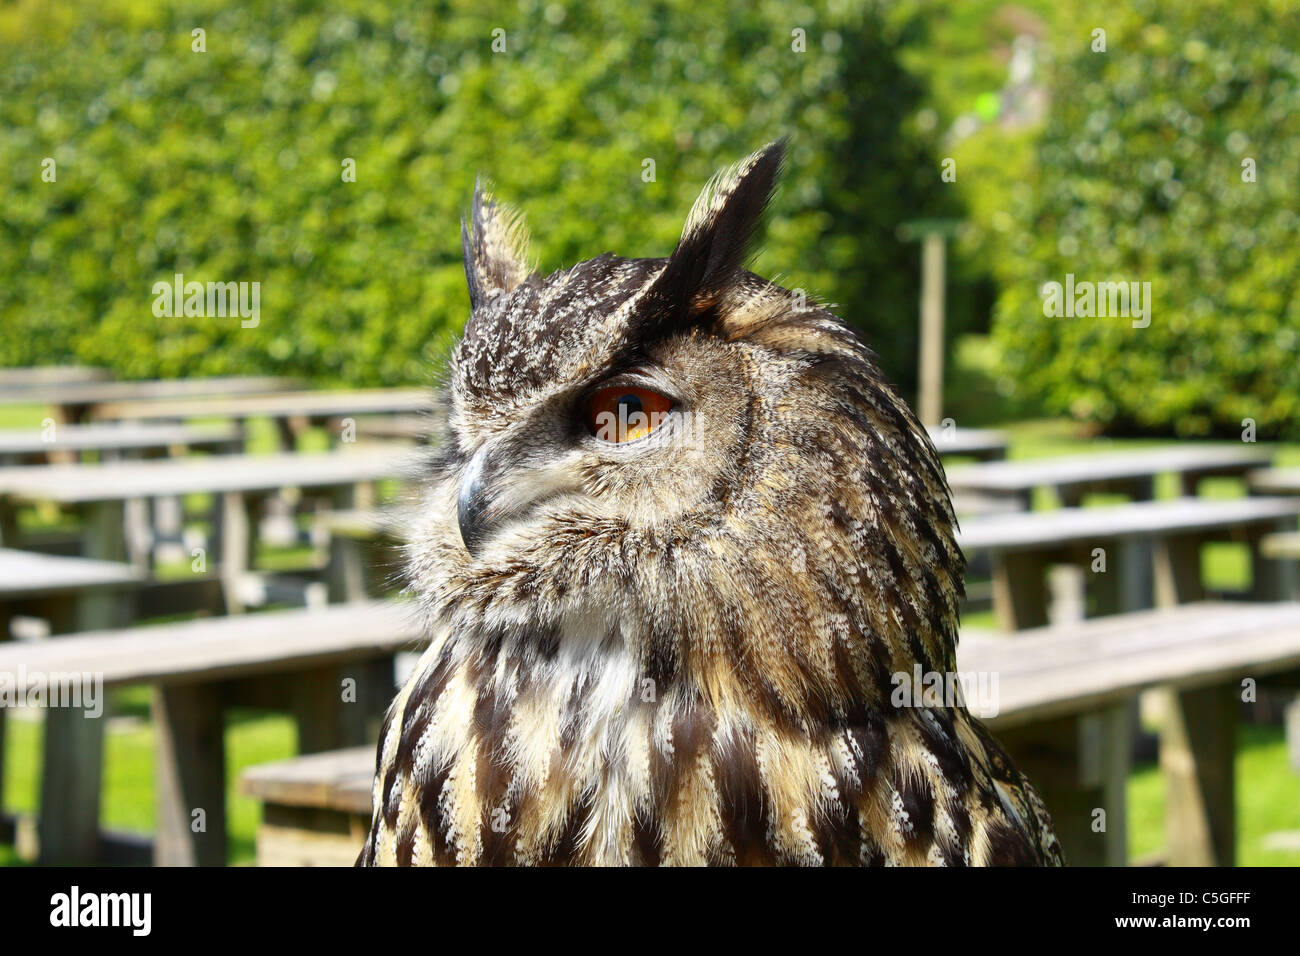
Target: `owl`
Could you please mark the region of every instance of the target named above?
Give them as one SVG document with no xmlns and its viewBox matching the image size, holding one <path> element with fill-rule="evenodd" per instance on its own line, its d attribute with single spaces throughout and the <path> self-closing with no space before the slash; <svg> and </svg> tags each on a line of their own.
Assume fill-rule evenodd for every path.
<svg viewBox="0 0 1300 956">
<path fill-rule="evenodd" d="M 358 865 L 964 865 L 1061 863 L 1060 849 L 1041 799 L 961 699 L 897 701 L 900 675 L 953 674 L 964 566 L 944 472 L 927 434 L 854 330 L 830 312 L 744 269 L 748 247 L 778 179 L 785 147 L 776 142 L 712 178 L 690 211 L 679 242 L 668 258 L 630 259 L 605 254 L 542 278 L 529 264 L 523 220 L 479 187 L 462 238 L 472 312 L 451 355 L 436 448 L 409 535 L 408 580 L 431 641 L 386 716 L 378 747 L 372 822 Z"/>
</svg>

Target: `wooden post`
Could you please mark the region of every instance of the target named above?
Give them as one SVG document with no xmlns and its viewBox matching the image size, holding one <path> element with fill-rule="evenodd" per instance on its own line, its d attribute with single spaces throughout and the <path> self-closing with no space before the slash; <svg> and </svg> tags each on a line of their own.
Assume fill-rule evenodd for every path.
<svg viewBox="0 0 1300 956">
<path fill-rule="evenodd" d="M 220 684 L 186 684 L 153 688 L 153 713 L 157 733 L 156 790 L 158 828 L 155 849 L 155 866 L 225 865 L 226 857 L 225 768 L 222 689 Z"/>
<path fill-rule="evenodd" d="M 1170 866 L 1232 866 L 1235 858 L 1235 804 L 1234 781 L 1235 737 L 1238 701 L 1236 685 L 1220 685 L 1183 691 L 1163 690 L 1165 719 L 1160 748 L 1160 763 L 1167 789 L 1166 822 Z"/>
<path fill-rule="evenodd" d="M 922 244 L 922 272 L 921 281 L 917 412 L 924 425 L 939 425 L 942 419 L 943 368 L 944 346 L 945 244 L 948 237 L 955 235 L 960 223 L 956 220 L 931 219 L 911 221 L 902 225 L 898 233 L 903 240 L 919 240 Z"/>
<path fill-rule="evenodd" d="M 938 424 L 942 417 L 944 334 L 945 247 L 943 235 L 932 232 L 924 237 L 922 249 L 922 285 L 921 304 L 919 388 L 918 410 L 922 423 L 931 425 Z"/>
</svg>

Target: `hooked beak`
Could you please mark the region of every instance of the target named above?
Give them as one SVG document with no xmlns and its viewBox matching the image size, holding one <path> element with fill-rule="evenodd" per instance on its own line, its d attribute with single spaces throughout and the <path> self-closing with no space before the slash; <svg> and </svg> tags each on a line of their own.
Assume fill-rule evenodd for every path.
<svg viewBox="0 0 1300 956">
<path fill-rule="evenodd" d="M 490 531 L 493 518 L 487 513 L 491 502 L 491 487 L 494 465 L 485 446 L 479 450 L 471 460 L 461 482 L 458 499 L 458 524 L 463 543 L 471 556 L 476 556 L 477 550 Z"/>
</svg>

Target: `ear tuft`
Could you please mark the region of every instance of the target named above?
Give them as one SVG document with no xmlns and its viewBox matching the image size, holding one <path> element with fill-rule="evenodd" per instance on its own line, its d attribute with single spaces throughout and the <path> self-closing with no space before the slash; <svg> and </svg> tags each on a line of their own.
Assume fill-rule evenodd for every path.
<svg viewBox="0 0 1300 956">
<path fill-rule="evenodd" d="M 783 165 L 786 143 L 784 138 L 762 148 L 735 165 L 716 174 L 705 187 L 691 209 L 681 238 L 657 284 L 662 298 L 690 315 L 711 307 L 746 259 L 754 233 L 772 196 Z"/>
<path fill-rule="evenodd" d="M 532 269 L 528 262 L 528 232 L 522 214 L 514 209 L 493 199 L 488 185 L 476 181 L 473 203 L 468 224 L 463 218 L 461 225 L 464 262 L 472 310 L 500 294 L 510 292 L 531 273 Z"/>
</svg>

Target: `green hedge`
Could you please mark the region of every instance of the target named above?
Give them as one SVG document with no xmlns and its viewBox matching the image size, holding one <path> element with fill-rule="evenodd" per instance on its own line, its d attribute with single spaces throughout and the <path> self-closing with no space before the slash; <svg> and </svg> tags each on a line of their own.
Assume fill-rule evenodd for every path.
<svg viewBox="0 0 1300 956">
<path fill-rule="evenodd" d="M 1003 282 L 994 325 L 1006 359 L 1006 375 L 1025 397 L 1043 401 L 1049 409 L 1124 430 L 1238 437 L 1244 419 L 1255 419 L 1261 436 L 1300 436 L 1300 203 L 1300 12 L 1294 2 L 1217 0 L 1137 1 L 1089 10 L 1073 30 L 1058 38 L 1059 61 L 1049 68 L 1052 107 L 1038 150 L 1036 175 L 1013 195 L 1008 255 L 999 260 Z M 1039 288 L 1048 281 L 1063 282 L 1068 272 L 1080 280 L 1150 281 L 1153 299 L 1150 327 L 1136 328 L 1125 318 L 1046 318 Z M 1091 51 L 1093 27 L 1106 29 L 1106 52 Z M 1243 182 L 1243 159 L 1256 161 L 1257 182 Z"/>
<path fill-rule="evenodd" d="M 71 361 L 105 364 L 130 377 L 269 372 L 364 386 L 424 381 L 432 358 L 460 330 L 467 308 L 457 224 L 480 170 L 527 213 L 542 268 L 549 271 L 609 249 L 625 255 L 664 255 L 672 248 L 694 195 L 714 170 L 780 134 L 793 136 L 790 168 L 757 269 L 833 302 L 866 331 L 891 373 L 908 385 L 913 377 L 919 251 L 895 236 L 899 221 L 957 212 L 929 144 L 909 123 L 923 90 L 897 63 L 900 26 L 864 3 L 834 3 L 830 14 L 767 0 L 551 3 L 533 2 L 381 3 L 256 0 L 234 4 L 105 1 L 50 5 L 38 2 L 0 9 L 0 172 L 8 183 L 0 215 L 0 365 Z M 154 317 L 152 285 L 180 272 L 189 280 L 261 282 L 261 323 L 247 330 L 235 319 Z M 952 292 L 955 329 L 971 322 L 960 287 Z M 42 158 L 57 160 L 57 182 L 41 182 Z M 191 52 L 191 29 L 206 29 L 206 53 Z M 355 158 L 357 182 L 342 182 L 341 162 Z M 791 50 L 795 28 L 806 30 L 807 53 Z M 505 30 L 506 52 L 492 52 L 493 29 Z M 656 181 L 642 181 L 645 158 L 656 161 Z"/>
</svg>

